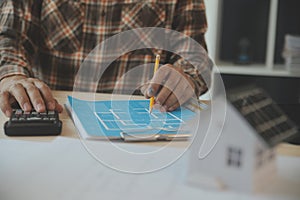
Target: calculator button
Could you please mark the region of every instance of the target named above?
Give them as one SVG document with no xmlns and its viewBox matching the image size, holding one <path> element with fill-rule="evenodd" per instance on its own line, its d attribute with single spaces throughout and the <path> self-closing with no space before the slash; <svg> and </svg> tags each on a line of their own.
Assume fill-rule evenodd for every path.
<svg viewBox="0 0 300 200">
<path fill-rule="evenodd" d="M 31 121 L 34 120 L 42 120 L 42 118 L 38 117 L 30 117 L 28 118 L 26 119 Z"/>
<path fill-rule="evenodd" d="M 28 115 L 23 114 L 18 116 L 20 118 L 28 118 L 30 116 Z"/>
<path fill-rule="evenodd" d="M 55 118 L 50 118 L 51 121 L 55 121 L 57 119 Z"/>
<path fill-rule="evenodd" d="M 53 111 L 48 111 L 49 116 L 50 115 L 54 115 L 56 113 Z"/>
</svg>

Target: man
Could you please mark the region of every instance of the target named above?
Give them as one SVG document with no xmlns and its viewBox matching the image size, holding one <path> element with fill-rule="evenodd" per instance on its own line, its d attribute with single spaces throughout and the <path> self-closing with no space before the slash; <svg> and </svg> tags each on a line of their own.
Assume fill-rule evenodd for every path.
<svg viewBox="0 0 300 200">
<path fill-rule="evenodd" d="M 12 111 L 11 105 L 17 102 L 23 110 L 28 111 L 34 108 L 38 111 L 53 110 L 62 111 L 62 107 L 54 98 L 51 93 L 51 89 L 62 90 L 72 90 L 75 76 L 82 62 L 97 45 L 106 39 L 120 32 L 136 28 L 147 27 L 160 27 L 178 31 L 194 39 L 206 49 L 204 34 L 207 28 L 204 4 L 203 0 L 149 0 L 145 1 L 135 0 L 122 0 L 118 1 L 108 0 L 18 0 L 4 0 L 1 5 L 0 18 L 0 107 L 6 116 L 10 116 Z M 174 110 L 193 95 L 185 89 L 189 85 L 197 96 L 207 91 L 207 86 L 201 74 L 209 74 L 211 70 L 209 66 L 198 69 L 177 56 L 167 52 L 161 52 L 163 66 L 159 69 L 149 85 L 142 91 L 146 98 L 155 96 L 157 104 L 161 110 L 170 111 Z M 97 87 L 97 92 L 112 92 L 117 86 L 121 91 L 127 83 L 123 82 L 116 84 L 122 75 L 139 65 L 153 62 L 155 51 L 147 49 L 126 53 L 114 61 L 104 73 Z M 132 81 L 140 81 L 149 80 L 148 73 L 143 73 Z M 171 83 L 178 79 L 174 88 L 161 87 L 157 82 L 166 85 L 166 81 Z M 174 93 L 173 89 L 183 92 L 179 100 Z"/>
</svg>

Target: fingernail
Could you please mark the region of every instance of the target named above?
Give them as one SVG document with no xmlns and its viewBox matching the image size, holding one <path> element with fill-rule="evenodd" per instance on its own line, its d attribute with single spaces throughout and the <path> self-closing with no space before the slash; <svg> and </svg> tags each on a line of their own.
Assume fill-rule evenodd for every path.
<svg viewBox="0 0 300 200">
<path fill-rule="evenodd" d="M 37 107 L 38 111 L 42 111 L 44 108 L 42 104 L 40 103 L 36 105 L 38 106 Z"/>
<path fill-rule="evenodd" d="M 25 102 L 27 103 L 24 103 L 23 107 L 25 111 L 29 111 L 31 109 L 31 105 L 30 107 L 29 103 Z"/>
<path fill-rule="evenodd" d="M 148 96 L 153 96 L 153 91 L 151 87 L 149 87 L 148 90 Z"/>
<path fill-rule="evenodd" d="M 55 109 L 55 104 L 53 102 L 49 102 L 48 105 L 48 109 L 52 110 Z"/>
</svg>

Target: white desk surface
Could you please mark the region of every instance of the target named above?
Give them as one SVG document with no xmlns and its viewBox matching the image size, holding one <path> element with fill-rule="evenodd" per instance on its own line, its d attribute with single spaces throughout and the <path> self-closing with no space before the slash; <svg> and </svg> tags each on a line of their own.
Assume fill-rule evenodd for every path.
<svg viewBox="0 0 300 200">
<path fill-rule="evenodd" d="M 62 200 L 88 199 L 231 199 L 300 199 L 300 147 L 292 145 L 286 144 L 279 145 L 278 150 L 279 155 L 277 160 L 278 176 L 272 184 L 259 194 L 252 194 L 240 193 L 233 191 L 220 191 L 192 186 L 186 182 L 186 174 L 188 162 L 188 152 L 173 164 L 168 167 L 153 173 L 143 174 L 127 174 L 110 169 L 102 164 L 89 154 L 80 141 L 75 128 L 71 120 L 65 110 L 60 117 L 64 124 L 61 136 L 51 137 L 9 137 L 5 136 L 2 128 L 0 132 L 0 199 L 7 200 L 28 199 L 33 200 L 64 199 Z M 118 144 L 125 147 L 129 147 L 138 151 L 146 149 L 154 149 L 166 144 L 159 142 L 155 143 L 129 144 Z M 62 104 L 66 101 L 66 96 L 71 93 L 55 91 L 55 95 Z M 188 142 L 179 142 L 169 148 L 175 152 L 186 146 Z M 97 141 L 99 144 L 99 150 L 107 150 L 109 143 Z M 152 160 L 146 160 L 140 165 L 151 165 Z M 1 114 L 1 125 L 7 119 Z M 104 99 L 106 95 L 101 95 Z M 123 158 L 119 158 L 121 162 Z"/>
</svg>

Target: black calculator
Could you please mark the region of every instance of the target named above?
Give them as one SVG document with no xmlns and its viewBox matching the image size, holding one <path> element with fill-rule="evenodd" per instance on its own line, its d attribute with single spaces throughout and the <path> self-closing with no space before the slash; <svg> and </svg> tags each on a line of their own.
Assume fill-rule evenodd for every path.
<svg viewBox="0 0 300 200">
<path fill-rule="evenodd" d="M 59 116 L 57 111 L 36 112 L 35 110 L 28 112 L 26 112 L 21 109 L 13 109 L 13 112 L 9 120 L 5 123 L 4 128 L 5 134 L 8 136 L 42 136 L 59 135 L 61 132 L 62 127 L 62 123 L 59 119 Z"/>
</svg>

